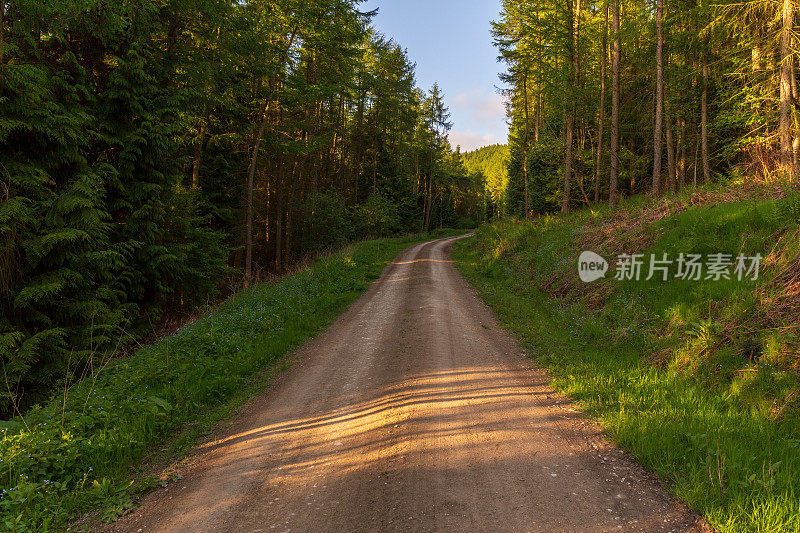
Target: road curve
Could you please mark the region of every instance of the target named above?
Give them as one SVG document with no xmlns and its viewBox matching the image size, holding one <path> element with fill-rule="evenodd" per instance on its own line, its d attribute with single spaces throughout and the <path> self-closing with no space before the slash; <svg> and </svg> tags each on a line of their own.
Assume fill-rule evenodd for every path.
<svg viewBox="0 0 800 533">
<path fill-rule="evenodd" d="M 452 238 L 413 246 L 401 254 L 367 293 L 326 331 L 292 356 L 295 363 L 269 390 L 249 403 L 215 439 L 199 447 L 182 479 L 148 495 L 137 509 L 106 529 L 117 532 L 426 531 L 700 531 L 694 515 L 667 495 L 659 483 L 618 449 L 604 442 L 596 426 L 571 408 L 569 401 L 553 392 L 544 373 L 533 368 L 514 339 L 502 329 L 448 260 Z"/>
</svg>

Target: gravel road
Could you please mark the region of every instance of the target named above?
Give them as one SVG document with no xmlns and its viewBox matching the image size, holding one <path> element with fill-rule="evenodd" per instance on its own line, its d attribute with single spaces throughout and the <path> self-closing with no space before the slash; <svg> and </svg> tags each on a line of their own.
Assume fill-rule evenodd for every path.
<svg viewBox="0 0 800 533">
<path fill-rule="evenodd" d="M 703 531 L 694 514 L 668 496 L 659 483 L 619 449 L 605 442 L 598 428 L 549 387 L 546 375 L 533 367 L 513 338 L 503 330 L 449 261 L 450 238 L 413 246 L 401 254 L 369 291 L 325 332 L 292 355 L 293 366 L 277 378 L 269 390 L 248 404 L 208 442 L 198 448 L 179 480 L 146 496 L 139 507 L 106 530 L 119 532 L 426 531 Z"/>
</svg>

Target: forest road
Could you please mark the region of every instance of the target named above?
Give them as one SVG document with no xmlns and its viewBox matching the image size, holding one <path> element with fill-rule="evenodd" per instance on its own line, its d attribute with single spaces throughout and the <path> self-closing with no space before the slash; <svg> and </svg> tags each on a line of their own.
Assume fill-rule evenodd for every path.
<svg viewBox="0 0 800 533">
<path fill-rule="evenodd" d="M 705 529 L 685 506 L 671 499 L 659 483 L 619 449 L 606 443 L 595 425 L 550 388 L 545 374 L 534 368 L 514 339 L 504 331 L 448 260 L 452 238 L 413 246 L 401 254 L 362 298 L 321 335 L 294 353 L 292 367 L 277 378 L 269 390 L 246 405 L 214 439 L 199 447 L 181 479 L 146 496 L 138 508 L 105 529 L 117 532 L 196 532 L 503 531 L 700 531 Z"/>
</svg>

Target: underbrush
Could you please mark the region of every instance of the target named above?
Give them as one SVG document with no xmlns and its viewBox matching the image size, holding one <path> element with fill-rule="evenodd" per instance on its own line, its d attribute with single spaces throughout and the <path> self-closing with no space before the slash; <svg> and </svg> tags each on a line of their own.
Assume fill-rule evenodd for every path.
<svg viewBox="0 0 800 533">
<path fill-rule="evenodd" d="M 676 496 L 706 516 L 710 524 L 721 531 L 800 531 L 800 290 L 800 195 L 790 189 L 776 195 L 730 198 L 720 189 L 676 196 L 654 205 L 634 198 L 616 211 L 582 212 L 566 217 L 543 218 L 533 224 L 507 222 L 479 229 L 476 238 L 460 242 L 454 253 L 459 268 L 479 290 L 509 328 L 517 333 L 538 363 L 550 370 L 555 384 L 600 420 L 611 439 L 629 450 L 649 469 L 660 475 Z M 676 257 L 680 254 L 760 254 L 764 257 L 759 280 L 660 280 L 614 280 L 615 257 L 624 253 Z M 579 254 L 588 249 L 612 261 L 607 278 L 587 285 L 579 280 L 577 266 Z"/>
<path fill-rule="evenodd" d="M 0 529 L 7 531 L 63 531 L 75 515 L 102 505 L 101 518 L 111 521 L 131 507 L 131 496 L 160 481 L 156 478 L 134 475 L 133 469 L 159 444 L 182 432 L 184 447 L 203 429 L 228 413 L 266 380 L 264 373 L 276 361 L 327 326 L 377 278 L 384 267 L 405 247 L 434 237 L 409 237 L 357 243 L 336 254 L 319 259 L 304 271 L 243 291 L 211 312 L 169 336 L 141 349 L 130 357 L 98 362 L 84 381 L 56 392 L 51 400 L 29 410 L 24 416 L 2 424 L 0 447 Z M 442 231 L 434 236 L 452 234 Z"/>
</svg>

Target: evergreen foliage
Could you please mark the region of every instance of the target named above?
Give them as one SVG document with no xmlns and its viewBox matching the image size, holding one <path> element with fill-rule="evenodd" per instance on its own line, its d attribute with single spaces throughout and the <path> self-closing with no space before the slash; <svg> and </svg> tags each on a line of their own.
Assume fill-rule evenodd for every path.
<svg viewBox="0 0 800 533">
<path fill-rule="evenodd" d="M 508 189 L 508 168 L 510 153 L 508 145 L 491 145 L 464 154 L 464 162 L 467 172 L 472 175 L 477 175 L 485 185 L 485 193 L 488 204 L 487 208 L 492 216 L 499 217 L 507 214 L 505 209 Z"/>
<path fill-rule="evenodd" d="M 465 200 L 475 188 L 447 143 L 448 113 L 438 86 L 426 94 L 415 87 L 414 66 L 403 48 L 369 28 L 371 14 L 359 12 L 357 0 L 294 0 L 266 1 L 200 0 L 190 3 L 135 0 L 131 2 L 4 0 L 0 20 L 0 357 L 3 369 L 0 410 L 8 413 L 41 399 L 56 381 L 81 375 L 97 361 L 119 353 L 134 338 L 214 298 L 225 276 L 247 266 L 248 283 L 259 273 L 280 272 L 303 257 L 366 235 L 385 235 L 478 219 L 479 203 Z"/>
<path fill-rule="evenodd" d="M 794 0 L 755 0 L 746 2 L 693 0 L 571 0 L 562 3 L 550 0 L 503 0 L 499 17 L 493 24 L 493 39 L 507 71 L 501 77 L 507 84 L 510 154 L 508 192 L 508 214 L 519 217 L 607 201 L 614 203 L 620 198 L 646 192 L 656 195 L 742 174 L 753 180 L 794 180 L 800 167 L 800 130 L 798 126 L 797 39 L 794 31 L 799 7 Z M 549 170 L 542 175 L 543 155 Z M 557 150 L 551 157 L 542 146 Z M 559 157 L 560 170 L 552 166 Z"/>
</svg>

